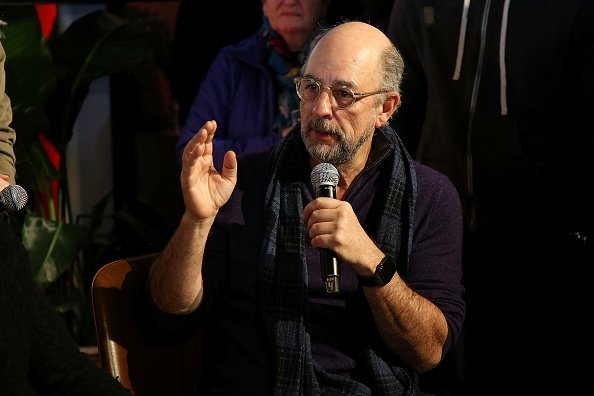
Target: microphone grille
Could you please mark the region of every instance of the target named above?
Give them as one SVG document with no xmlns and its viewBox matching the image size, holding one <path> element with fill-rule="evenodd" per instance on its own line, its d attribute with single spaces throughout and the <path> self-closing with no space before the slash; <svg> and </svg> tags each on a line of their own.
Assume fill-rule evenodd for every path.
<svg viewBox="0 0 594 396">
<path fill-rule="evenodd" d="M 320 163 L 314 167 L 311 173 L 311 181 L 313 185 L 316 190 L 319 186 L 326 185 L 331 185 L 335 187 L 338 183 L 339 179 L 339 174 L 336 168 L 332 164 L 328 163 Z"/>
<path fill-rule="evenodd" d="M 28 200 L 28 196 L 25 189 L 18 185 L 9 185 L 0 191 L 0 202 L 7 212 L 14 212 L 20 210 L 24 208 Z"/>
</svg>

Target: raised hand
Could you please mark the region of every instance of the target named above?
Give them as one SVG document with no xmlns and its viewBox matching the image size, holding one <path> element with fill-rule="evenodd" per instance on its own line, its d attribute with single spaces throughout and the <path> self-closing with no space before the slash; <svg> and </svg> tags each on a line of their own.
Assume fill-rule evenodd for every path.
<svg viewBox="0 0 594 396">
<path fill-rule="evenodd" d="M 206 122 L 194 137 L 189 141 L 184 150 L 182 159 L 181 186 L 187 214 L 197 221 L 213 219 L 220 207 L 227 202 L 235 186 L 237 178 L 237 160 L 234 152 L 230 151 L 225 154 L 224 161 L 221 173 L 216 170 L 213 164 L 213 149 L 212 140 L 217 127 L 216 121 L 211 120 Z"/>
</svg>

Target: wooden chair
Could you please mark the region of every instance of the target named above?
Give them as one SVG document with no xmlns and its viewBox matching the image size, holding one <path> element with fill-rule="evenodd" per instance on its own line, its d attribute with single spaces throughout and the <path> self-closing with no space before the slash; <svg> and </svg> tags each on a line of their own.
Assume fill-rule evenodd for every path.
<svg viewBox="0 0 594 396">
<path fill-rule="evenodd" d="M 150 254 L 143 256 L 118 260 L 105 265 L 96 274 L 92 283 L 92 304 L 98 340 L 98 348 L 102 367 L 118 380 L 125 388 L 130 389 L 135 396 L 166 395 L 199 395 L 200 343 L 202 336 L 201 330 L 194 333 L 188 338 L 176 340 L 161 340 L 157 343 L 147 336 L 146 325 L 139 318 L 139 299 L 144 296 L 148 269 L 158 254 Z"/>
</svg>

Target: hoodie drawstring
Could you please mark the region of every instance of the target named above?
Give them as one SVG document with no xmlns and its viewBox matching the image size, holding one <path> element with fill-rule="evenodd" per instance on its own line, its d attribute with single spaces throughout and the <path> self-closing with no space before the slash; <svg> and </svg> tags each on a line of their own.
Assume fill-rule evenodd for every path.
<svg viewBox="0 0 594 396">
<path fill-rule="evenodd" d="M 457 50 L 456 63 L 453 78 L 453 80 L 459 80 L 464 50 L 465 40 L 467 28 L 468 12 L 470 4 L 470 0 L 464 0 L 463 11 L 461 21 L 459 36 L 458 46 Z"/>
<path fill-rule="evenodd" d="M 500 81 L 500 109 L 501 115 L 508 115 L 507 96 L 507 81 L 505 57 L 506 41 L 508 21 L 509 7 L 512 0 L 504 0 L 503 11 L 501 26 L 499 48 L 499 59 Z M 456 81 L 459 80 L 464 52 L 465 41 L 467 29 L 468 15 L 470 3 L 470 0 L 464 0 L 457 50 L 455 69 L 452 80 Z"/>
<path fill-rule="evenodd" d="M 511 0 L 505 0 L 504 5 L 501 26 L 499 49 L 500 82 L 500 99 L 501 115 L 508 115 L 507 100 L 507 84 L 506 69 L 505 58 L 506 36 L 507 32 L 508 20 L 509 7 Z"/>
</svg>

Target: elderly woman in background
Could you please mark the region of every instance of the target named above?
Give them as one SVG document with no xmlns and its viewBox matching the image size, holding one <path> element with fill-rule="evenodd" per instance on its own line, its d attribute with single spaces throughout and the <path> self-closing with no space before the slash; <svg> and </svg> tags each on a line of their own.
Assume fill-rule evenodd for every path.
<svg viewBox="0 0 594 396">
<path fill-rule="evenodd" d="M 218 124 L 217 135 L 213 148 L 216 168 L 220 168 L 225 151 L 232 150 L 239 154 L 263 150 L 282 138 L 298 120 L 298 100 L 292 79 L 297 75 L 307 52 L 310 40 L 322 25 L 331 0 L 262 0 L 263 23 L 255 34 L 235 44 L 223 47 L 213 61 L 205 78 L 201 84 L 177 142 L 176 150 L 179 163 L 187 143 L 207 120 L 216 119 Z"/>
</svg>

